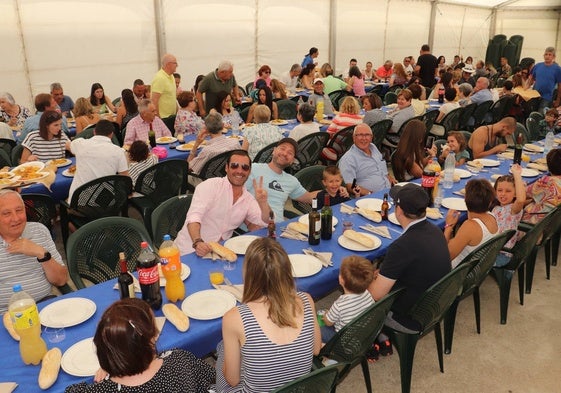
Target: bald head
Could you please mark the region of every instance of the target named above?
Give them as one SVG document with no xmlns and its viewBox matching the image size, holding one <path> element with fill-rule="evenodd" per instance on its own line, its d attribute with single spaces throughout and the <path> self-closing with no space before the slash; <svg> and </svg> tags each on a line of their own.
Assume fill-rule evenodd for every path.
<svg viewBox="0 0 561 393">
<path fill-rule="evenodd" d="M 353 135 L 358 134 L 362 132 L 372 134 L 372 131 L 369 125 L 365 123 L 361 123 L 357 125 L 356 125 L 353 131 Z"/>
<path fill-rule="evenodd" d="M 170 75 L 173 74 L 176 70 L 178 65 L 177 60 L 175 56 L 171 54 L 165 54 L 162 58 L 162 68 L 166 73 Z"/>
</svg>

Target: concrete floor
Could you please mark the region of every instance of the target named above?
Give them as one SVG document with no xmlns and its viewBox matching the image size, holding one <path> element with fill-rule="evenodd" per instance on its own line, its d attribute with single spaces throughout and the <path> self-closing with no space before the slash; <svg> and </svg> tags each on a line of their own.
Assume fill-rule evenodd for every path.
<svg viewBox="0 0 561 393">
<path fill-rule="evenodd" d="M 540 249 L 533 283 L 532 294 L 525 294 L 524 305 L 519 304 L 517 277 L 515 277 L 511 290 L 507 324 L 502 326 L 499 322 L 499 296 L 497 283 L 490 276 L 483 284 L 480 290 L 481 302 L 481 334 L 477 335 L 472 299 L 468 298 L 459 304 L 455 329 L 452 354 L 444 356 L 444 372 L 440 374 L 434 334 L 430 334 L 419 341 L 415 353 L 411 389 L 411 393 L 561 393 L 561 337 L 560 333 L 561 319 L 561 266 L 552 267 L 551 280 L 545 280 L 544 251 Z M 376 362 L 370 364 L 370 375 L 374 392 L 401 393 L 400 382 L 399 359 L 395 350 L 393 355 L 381 358 Z M 366 392 L 362 371 L 359 365 L 353 369 L 349 375 L 337 388 L 338 393 L 357 393 Z M 337 295 L 333 294 L 331 298 L 320 301 L 318 307 L 328 307 Z"/>
</svg>

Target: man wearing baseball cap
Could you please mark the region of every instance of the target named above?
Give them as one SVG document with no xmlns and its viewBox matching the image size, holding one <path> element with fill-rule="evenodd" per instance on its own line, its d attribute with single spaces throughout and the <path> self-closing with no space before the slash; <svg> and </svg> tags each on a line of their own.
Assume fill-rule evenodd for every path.
<svg viewBox="0 0 561 393">
<path fill-rule="evenodd" d="M 318 191 L 308 191 L 302 186 L 297 178 L 283 171 L 293 163 L 298 150 L 298 144 L 293 138 L 283 138 L 277 144 L 273 151 L 270 163 L 256 163 L 252 165 L 251 173 L 246 182 L 246 187 L 251 194 L 255 195 L 254 184 L 262 184 L 264 189 L 267 193 L 269 206 L 274 213 L 276 222 L 283 221 L 285 217 L 283 213 L 285 204 L 288 198 L 296 200 L 300 202 L 311 204 L 312 199 L 316 197 Z M 341 195 L 348 196 L 348 193 L 344 187 L 340 187 Z"/>
<path fill-rule="evenodd" d="M 420 324 L 406 316 L 409 310 L 426 290 L 451 270 L 450 254 L 442 230 L 426 220 L 426 209 L 429 204 L 429 198 L 425 191 L 420 186 L 413 184 L 393 187 L 390 192 L 396 207 L 395 214 L 397 219 L 404 230 L 403 234 L 395 241 L 389 247 L 376 279 L 370 285 L 369 290 L 375 301 L 379 300 L 393 289 L 407 288 L 405 292 L 395 301 L 386 319 L 385 324 L 390 327 L 408 333 L 418 332 L 421 328 Z"/>
<path fill-rule="evenodd" d="M 314 92 L 308 97 L 308 103 L 315 108 L 318 102 L 323 101 L 324 105 L 324 115 L 333 115 L 333 106 L 331 101 L 328 95 L 324 91 L 324 81 L 320 78 L 315 78 L 313 85 Z"/>
</svg>

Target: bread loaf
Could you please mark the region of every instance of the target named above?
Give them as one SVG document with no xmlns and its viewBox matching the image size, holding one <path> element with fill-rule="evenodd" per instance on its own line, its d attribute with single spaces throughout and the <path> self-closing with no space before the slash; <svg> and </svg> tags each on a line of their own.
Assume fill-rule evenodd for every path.
<svg viewBox="0 0 561 393">
<path fill-rule="evenodd" d="M 169 320 L 179 331 L 184 332 L 188 330 L 190 325 L 189 320 L 186 314 L 181 311 L 176 305 L 169 303 L 162 306 L 162 311 L 167 320 Z"/>
<path fill-rule="evenodd" d="M 309 234 L 308 225 L 295 221 L 296 222 L 292 222 L 287 225 L 287 229 L 291 230 L 307 235 Z"/>
<path fill-rule="evenodd" d="M 208 242 L 209 246 L 211 247 L 213 252 L 217 254 L 222 258 L 230 262 L 233 262 L 237 260 L 237 255 L 231 250 L 216 242 Z"/>
<path fill-rule="evenodd" d="M 10 335 L 14 340 L 19 341 L 20 339 L 18 333 L 14 330 L 11 318 L 9 312 L 5 312 L 3 316 L 3 322 L 4 326 Z"/>
<path fill-rule="evenodd" d="M 357 206 L 357 210 L 359 214 L 368 219 L 374 222 L 378 223 L 382 221 L 382 218 L 380 213 L 376 211 L 371 209 L 359 208 Z"/>
<path fill-rule="evenodd" d="M 349 239 L 358 243 L 366 247 L 371 248 L 375 247 L 375 240 L 370 237 L 366 235 L 350 229 L 343 232 L 344 236 Z"/>
<path fill-rule="evenodd" d="M 54 383 L 57 380 L 60 368 L 62 354 L 60 349 L 55 347 L 48 351 L 44 356 L 42 360 L 42 364 L 40 372 L 38 378 L 38 383 L 40 388 L 44 390 L 50 388 Z"/>
<path fill-rule="evenodd" d="M 439 210 L 435 208 L 427 208 L 426 211 L 426 217 L 430 219 L 436 220 L 437 219 L 443 218 L 443 216 Z"/>
</svg>

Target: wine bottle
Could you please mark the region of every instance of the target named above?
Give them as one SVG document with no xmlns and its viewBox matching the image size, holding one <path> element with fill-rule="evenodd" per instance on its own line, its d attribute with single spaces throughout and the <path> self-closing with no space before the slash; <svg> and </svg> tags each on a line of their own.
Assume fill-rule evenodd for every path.
<svg viewBox="0 0 561 393">
<path fill-rule="evenodd" d="M 330 196 L 326 191 L 324 199 L 324 204 L 321 210 L 321 240 L 330 240 L 332 237 L 332 228 L 333 214 L 332 209 L 330 206 Z"/>
<path fill-rule="evenodd" d="M 132 275 L 128 271 L 127 262 L 125 258 L 125 254 L 121 251 L 119 254 L 120 274 L 118 278 L 118 282 L 120 294 L 121 299 L 128 298 L 135 298 L 134 281 Z"/>
<path fill-rule="evenodd" d="M 381 215 L 383 220 L 388 220 L 388 214 L 389 206 L 388 199 L 388 195 L 386 192 L 383 197 L 383 201 L 381 207 Z"/>
<path fill-rule="evenodd" d="M 317 209 L 317 199 L 314 198 L 312 201 L 312 212 L 309 213 L 309 224 L 308 241 L 310 245 L 318 245 L 320 242 L 321 223 L 320 218 L 320 214 Z"/>
</svg>

